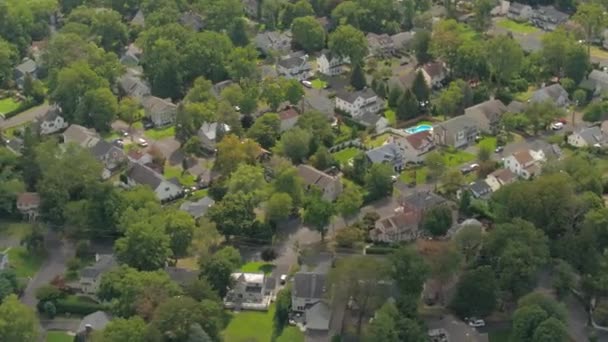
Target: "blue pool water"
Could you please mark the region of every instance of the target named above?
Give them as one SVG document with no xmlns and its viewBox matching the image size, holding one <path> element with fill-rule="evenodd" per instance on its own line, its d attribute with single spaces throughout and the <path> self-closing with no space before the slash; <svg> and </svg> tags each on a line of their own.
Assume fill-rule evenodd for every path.
<svg viewBox="0 0 608 342">
<path fill-rule="evenodd" d="M 412 127 L 405 129 L 405 132 L 409 134 L 413 134 L 418 133 L 424 131 L 428 131 L 432 129 L 432 126 L 424 124 L 422 125 L 420 125 Z"/>
</svg>

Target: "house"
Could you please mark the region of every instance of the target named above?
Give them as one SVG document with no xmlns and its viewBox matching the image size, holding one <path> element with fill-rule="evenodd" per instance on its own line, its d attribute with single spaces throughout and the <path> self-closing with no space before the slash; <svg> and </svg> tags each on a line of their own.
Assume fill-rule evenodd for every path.
<svg viewBox="0 0 608 342">
<path fill-rule="evenodd" d="M 92 341 L 94 331 L 100 331 L 104 329 L 109 323 L 111 319 L 107 313 L 103 311 L 97 311 L 84 317 L 83 318 L 80 323 L 76 334 L 74 338 L 74 342 L 85 342 Z"/>
<path fill-rule="evenodd" d="M 398 146 L 394 143 L 387 143 L 380 146 L 372 149 L 365 152 L 368 159 L 372 164 L 380 164 L 385 163 L 391 165 L 391 166 L 395 172 L 400 172 L 405 165 L 403 154 Z"/>
<path fill-rule="evenodd" d="M 517 180 L 517 175 L 508 169 L 502 168 L 497 170 L 496 170 L 489 174 L 485 179 L 486 183 L 489 185 L 493 192 L 497 191 L 499 189 L 503 186 L 513 183 Z"/>
<path fill-rule="evenodd" d="M 509 103 L 509 104 L 506 108 L 508 113 L 515 113 L 513 114 L 521 113 L 525 111 L 527 107 L 527 104 L 519 101 L 514 100 Z"/>
<path fill-rule="evenodd" d="M 224 299 L 224 306 L 227 308 L 238 308 L 256 310 L 267 310 L 270 304 L 270 299 L 271 295 L 267 295 L 265 290 L 266 282 L 266 277 L 264 273 L 250 273 L 238 272 L 231 274 L 233 284 Z"/>
<path fill-rule="evenodd" d="M 310 73 L 311 68 L 308 62 L 308 54 L 296 54 L 280 59 L 277 63 L 277 71 L 279 75 L 289 79 L 293 79 L 304 80 L 311 76 Z"/>
<path fill-rule="evenodd" d="M 311 306 L 306 310 L 304 314 L 305 323 L 305 327 L 308 337 L 312 334 L 318 333 L 325 334 L 329 331 L 332 315 L 332 308 L 324 301 L 319 301 Z"/>
<path fill-rule="evenodd" d="M 39 213 L 39 209 L 41 201 L 39 194 L 35 192 L 25 192 L 17 195 L 16 205 L 17 209 L 28 221 L 32 221 L 36 219 Z"/>
<path fill-rule="evenodd" d="M 119 93 L 120 92 L 122 96 L 127 96 L 132 98 L 138 102 L 139 104 L 143 103 L 145 98 L 151 95 L 151 90 L 148 84 L 138 76 L 132 73 L 128 72 L 120 77 L 118 80 Z"/>
<path fill-rule="evenodd" d="M 469 183 L 468 190 L 470 191 L 474 198 L 479 199 L 487 199 L 490 195 L 492 193 L 492 189 L 490 185 L 484 180 L 476 180 L 476 181 L 470 184 Z"/>
<path fill-rule="evenodd" d="M 256 19 L 258 18 L 260 2 L 259 0 L 242 0 L 243 9 L 245 13 L 245 15 L 249 17 L 249 18 Z"/>
<path fill-rule="evenodd" d="M 80 271 L 80 278 L 78 284 L 80 291 L 86 294 L 96 294 L 99 288 L 100 281 L 103 274 L 118 265 L 113 254 L 95 254 L 95 262 L 92 266 L 88 266 Z"/>
<path fill-rule="evenodd" d="M 580 87 L 589 91 L 593 93 L 593 95 L 597 96 L 607 92 L 608 90 L 608 73 L 604 71 L 596 70 L 592 70 L 586 79 L 581 82 Z"/>
<path fill-rule="evenodd" d="M 508 1 L 502 0 L 491 10 L 490 14 L 494 17 L 503 16 L 507 16 L 510 6 L 511 3 Z"/>
<path fill-rule="evenodd" d="M 126 162 L 127 158 L 123 150 L 112 144 L 104 140 L 99 140 L 94 146 L 90 148 L 90 151 L 93 156 L 103 164 L 104 168 L 102 172 L 102 179 L 106 179 L 110 178 L 114 171 L 115 171 L 122 165 Z"/>
<path fill-rule="evenodd" d="M 192 216 L 193 218 L 197 219 L 205 215 L 209 208 L 215 203 L 213 199 L 208 196 L 206 196 L 195 202 L 187 201 L 181 204 L 179 209 L 186 212 Z"/>
<path fill-rule="evenodd" d="M 343 188 L 340 178 L 336 176 L 332 176 L 313 167 L 305 164 L 301 164 L 297 167 L 299 175 L 308 189 L 314 186 L 321 190 L 323 199 L 329 201 L 335 201 L 342 192 Z"/>
<path fill-rule="evenodd" d="M 353 117 L 358 117 L 368 113 L 375 114 L 381 110 L 384 106 L 383 102 L 370 87 L 357 91 L 344 91 L 346 90 L 339 91 L 335 98 L 335 107 L 339 110 L 341 110 L 349 114 Z"/>
<path fill-rule="evenodd" d="M 171 280 L 181 286 L 185 286 L 189 284 L 198 279 L 199 272 L 192 270 L 177 267 L 173 267 L 167 266 L 164 270 Z"/>
<path fill-rule="evenodd" d="M 294 127 L 297 123 L 299 116 L 299 114 L 294 108 L 290 107 L 278 113 L 278 114 L 280 121 L 280 126 L 279 130 L 281 133 Z"/>
<path fill-rule="evenodd" d="M 292 35 L 290 31 L 281 32 L 277 31 L 268 31 L 257 34 L 254 39 L 254 43 L 257 49 L 261 51 L 263 54 L 267 55 L 272 52 L 287 53 L 291 50 L 292 40 Z"/>
<path fill-rule="evenodd" d="M 204 21 L 203 17 L 199 14 L 192 11 L 188 11 L 180 15 L 179 21 L 181 25 L 191 29 L 196 32 L 202 31 L 204 27 Z"/>
<path fill-rule="evenodd" d="M 348 57 L 342 58 L 332 54 L 329 50 L 323 50 L 320 55 L 317 59 L 317 68 L 319 72 L 325 75 L 330 76 L 335 76 L 341 74 L 345 72 L 345 65 L 351 62 Z"/>
<path fill-rule="evenodd" d="M 394 136 L 389 137 L 388 141 L 397 144 L 401 150 L 403 154 L 405 162 L 418 163 L 422 162 L 424 154 L 434 149 L 435 145 L 431 131 L 423 131 L 412 134 L 409 134 L 404 137 Z"/>
<path fill-rule="evenodd" d="M 546 31 L 553 31 L 560 25 L 567 22 L 569 18 L 569 15 L 556 9 L 554 6 L 539 6 L 532 14 L 531 19 L 531 23 L 536 26 Z"/>
<path fill-rule="evenodd" d="M 137 149 L 131 149 L 127 154 L 128 160 L 132 163 L 138 163 L 144 165 L 151 163 L 152 163 L 153 159 L 152 155 L 150 154 Z"/>
<path fill-rule="evenodd" d="M 30 75 L 31 79 L 37 79 L 38 73 L 39 68 L 37 62 L 27 57 L 22 60 L 22 63 L 16 66 L 14 70 L 14 78 L 19 88 L 23 88 L 24 83 L 25 81 L 26 75 Z"/>
<path fill-rule="evenodd" d="M 78 145 L 84 148 L 89 148 L 95 145 L 100 139 L 96 132 L 92 129 L 88 129 L 80 125 L 72 124 L 63 132 L 63 138 L 64 144 L 73 143 Z"/>
<path fill-rule="evenodd" d="M 605 145 L 608 141 L 608 135 L 603 132 L 600 127 L 596 126 L 592 126 L 576 130 L 566 138 L 569 145 L 580 148 L 585 147 L 600 147 Z"/>
<path fill-rule="evenodd" d="M 130 43 L 127 48 L 120 58 L 120 63 L 128 67 L 134 67 L 139 65 L 142 56 L 143 50 L 138 47 L 135 43 Z"/>
<path fill-rule="evenodd" d="M 507 111 L 507 107 L 498 99 L 492 99 L 467 108 L 466 107 L 464 115 L 474 119 L 478 124 L 480 131 L 489 134 L 494 134 L 498 133 L 499 125 L 502 115 Z"/>
<path fill-rule="evenodd" d="M 144 112 L 146 117 L 150 119 L 154 124 L 157 127 L 165 126 L 174 122 L 177 112 L 177 106 L 168 99 L 163 99 L 153 96 L 148 96 L 144 98 L 144 99 L 142 104 L 144 108 Z"/>
<path fill-rule="evenodd" d="M 291 296 L 292 296 L 292 310 L 298 312 L 305 312 L 306 310 L 322 300 L 325 296 L 327 291 L 326 284 L 326 275 L 321 273 L 300 271 L 293 276 L 293 284 Z"/>
<path fill-rule="evenodd" d="M 372 129 L 376 131 L 376 132 L 380 132 L 386 129 L 389 125 L 388 120 L 383 116 L 369 112 L 367 112 L 360 116 L 352 118 L 353 120 L 363 126 L 367 129 Z"/>
<path fill-rule="evenodd" d="M 441 88 L 448 75 L 448 72 L 443 62 L 438 61 L 432 62 L 426 64 L 422 66 L 421 70 L 426 81 L 429 86 L 436 89 Z"/>
<path fill-rule="evenodd" d="M 311 110 L 317 111 L 322 113 L 326 115 L 329 120 L 335 120 L 335 112 L 334 114 L 335 106 L 335 102 L 327 97 L 322 95 L 315 92 L 307 92 L 304 97 L 302 106 L 304 112 Z"/>
<path fill-rule="evenodd" d="M 395 47 L 394 42 L 389 35 L 385 33 L 383 34 L 368 33 L 366 37 L 368 44 L 370 55 L 375 56 L 389 56 L 395 53 Z"/>
<path fill-rule="evenodd" d="M 216 83 L 212 85 L 211 91 L 213 95 L 217 98 L 220 98 L 222 91 L 226 88 L 230 86 L 235 83 L 231 80 L 225 80 Z"/>
<path fill-rule="evenodd" d="M 521 22 L 527 22 L 533 16 L 533 11 L 532 7 L 528 5 L 515 2 L 511 2 L 508 9 L 507 16 L 510 19 Z"/>
<path fill-rule="evenodd" d="M 0 270 L 3 270 L 8 268 L 9 264 L 9 257 L 7 253 L 0 253 Z"/>
<path fill-rule="evenodd" d="M 504 158 L 504 167 L 508 169 L 513 173 L 522 178 L 526 179 L 530 179 L 531 177 L 540 175 L 541 169 L 540 163 L 544 158 L 544 153 L 527 149 L 522 149 Z"/>
<path fill-rule="evenodd" d="M 130 25 L 135 26 L 145 27 L 145 17 L 142 10 L 140 8 L 130 22 Z"/>
<path fill-rule="evenodd" d="M 5 146 L 12 152 L 16 155 L 20 156 L 24 146 L 24 142 L 23 139 L 16 137 L 11 138 L 13 139 L 8 140 Z"/>
<path fill-rule="evenodd" d="M 530 102 L 534 103 L 539 102 L 551 101 L 558 107 L 565 107 L 569 104 L 569 100 L 567 91 L 559 84 L 555 84 L 543 87 L 534 92 L 530 100 Z"/>
<path fill-rule="evenodd" d="M 412 194 L 401 198 L 400 201 L 401 206 L 404 208 L 404 212 L 409 211 L 413 211 L 417 215 L 419 219 L 422 219 L 423 214 L 427 211 L 433 208 L 438 206 L 447 204 L 448 202 L 446 199 L 432 192 L 428 191 L 418 191 Z"/>
<path fill-rule="evenodd" d="M 57 105 L 53 105 L 47 110 L 45 114 L 37 118 L 37 124 L 41 135 L 46 135 L 58 132 L 59 131 L 68 127 L 68 123 L 64 119 L 61 114 L 62 114 L 61 108 Z"/>
<path fill-rule="evenodd" d="M 391 40 L 393 41 L 393 44 L 395 52 L 403 52 L 408 50 L 411 48 L 411 44 L 413 40 L 415 33 L 414 31 L 409 31 L 407 32 L 400 32 L 395 34 L 391 36 Z"/>
<path fill-rule="evenodd" d="M 458 148 L 465 147 L 475 142 L 475 140 L 479 133 L 479 125 L 475 119 L 465 115 L 460 115 L 433 126 L 433 138 L 436 145 L 451 146 Z"/>
<path fill-rule="evenodd" d="M 150 167 L 136 163 L 130 164 L 130 166 L 126 174 L 127 178 L 127 185 L 131 186 L 140 185 L 145 185 L 149 187 L 154 191 L 157 198 L 162 202 L 168 201 L 178 197 L 182 194 L 182 188 L 176 180 L 168 181 L 160 174 L 150 168 Z"/>
<path fill-rule="evenodd" d="M 215 151 L 215 147 L 219 137 L 220 137 L 229 132 L 230 132 L 230 128 L 227 124 L 215 122 L 210 123 L 206 122 L 201 125 L 198 131 L 197 135 L 201 141 L 202 147 L 209 151 Z"/>
<path fill-rule="evenodd" d="M 415 211 L 411 210 L 405 211 L 403 207 L 397 208 L 397 212 L 390 216 L 381 218 L 375 222 L 374 228 L 370 232 L 370 239 L 373 241 L 389 243 L 397 243 L 403 241 L 414 241 L 419 235 L 418 226 L 421 219 Z"/>
</svg>

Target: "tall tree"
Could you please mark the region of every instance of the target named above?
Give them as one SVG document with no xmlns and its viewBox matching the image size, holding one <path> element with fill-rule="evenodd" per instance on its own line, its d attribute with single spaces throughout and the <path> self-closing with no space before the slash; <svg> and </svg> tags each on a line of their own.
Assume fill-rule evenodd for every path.
<svg viewBox="0 0 608 342">
<path fill-rule="evenodd" d="M 413 118 L 418 115 L 419 105 L 418 101 L 410 89 L 407 89 L 403 95 L 399 99 L 397 107 L 396 112 L 397 117 L 401 120 L 408 120 Z"/>
<path fill-rule="evenodd" d="M 294 19 L 291 28 L 293 36 L 294 42 L 303 48 L 306 52 L 312 52 L 321 50 L 325 44 L 325 31 L 319 22 L 312 16 L 307 16 Z"/>
<path fill-rule="evenodd" d="M 481 267 L 468 271 L 460 278 L 455 294 L 449 306 L 461 317 L 484 317 L 493 312 L 497 302 L 496 294 L 497 290 L 494 274 L 491 268 L 487 266 L 481 266 Z"/>
<path fill-rule="evenodd" d="M 325 200 L 321 196 L 320 191 L 314 191 L 305 202 L 303 219 L 305 223 L 310 225 L 321 234 L 322 240 L 324 240 L 327 228 L 327 226 L 330 222 L 335 210 L 333 204 Z"/>
<path fill-rule="evenodd" d="M 142 342 L 146 341 L 146 324 L 142 318 L 136 316 L 128 319 L 122 318 L 116 318 L 109 322 L 109 323 L 102 331 L 99 335 L 99 340 L 102 342 L 123 341 L 136 342 Z"/>
<path fill-rule="evenodd" d="M 423 102 L 428 101 L 430 96 L 430 90 L 428 85 L 420 69 L 416 74 L 411 89 L 413 93 L 418 101 Z"/>
<path fill-rule="evenodd" d="M 488 53 L 486 57 L 490 68 L 491 73 L 499 86 L 506 83 L 517 74 L 521 69 L 524 55 L 521 47 L 514 39 L 503 35 L 501 35 L 489 40 L 487 49 Z M 488 52 L 492 50 L 492 54 Z"/>
<path fill-rule="evenodd" d="M 294 163 L 301 163 L 309 154 L 310 149 L 311 133 L 302 129 L 297 127 L 285 132 L 282 136 L 280 142 L 277 146 L 277 148 L 282 154 L 290 159 Z"/>
<path fill-rule="evenodd" d="M 117 257 L 120 261 L 139 270 L 148 271 L 156 270 L 164 267 L 167 260 L 171 254 L 170 243 L 170 238 L 159 224 L 154 225 L 144 222 L 131 225 L 127 229 L 124 237 L 117 240 L 115 246 Z"/>
<path fill-rule="evenodd" d="M 351 72 L 351 77 L 350 82 L 354 89 L 356 90 L 360 90 L 364 89 L 367 85 L 367 82 L 363 70 L 362 66 L 358 64 L 353 67 L 353 68 Z"/>
<path fill-rule="evenodd" d="M 253 226 L 255 215 L 252 197 L 241 192 L 226 195 L 219 203 L 211 207 L 207 214 L 210 220 L 216 224 L 218 231 L 228 239 L 234 235 L 242 235 Z"/>
<path fill-rule="evenodd" d="M 395 282 L 401 296 L 397 298 L 397 302 L 400 312 L 409 315 L 415 314 L 420 296 L 422 292 L 425 281 L 430 272 L 430 268 L 423 258 L 412 247 L 406 246 L 400 248 L 390 256 L 390 273 L 391 277 Z"/>
<path fill-rule="evenodd" d="M 608 18 L 604 7 L 598 3 L 583 3 L 578 5 L 573 20 L 584 29 L 587 47 L 587 55 L 589 55 L 591 46 L 593 39 L 599 36 L 601 31 L 605 28 L 608 23 Z"/>
<path fill-rule="evenodd" d="M 420 64 L 424 64 L 430 61 L 432 57 L 430 54 L 431 37 L 431 33 L 427 30 L 423 29 L 424 30 L 417 31 L 414 37 L 412 44 L 416 59 Z"/>
<path fill-rule="evenodd" d="M 225 297 L 228 288 L 232 283 L 231 273 L 241 265 L 241 260 L 239 252 L 232 247 L 225 247 L 210 257 L 201 258 L 201 275 L 205 277 L 209 282 L 209 283 L 221 297 Z"/>
<path fill-rule="evenodd" d="M 388 196 L 392 193 L 393 185 L 392 177 L 393 175 L 393 171 L 391 166 L 383 163 L 384 164 L 373 164 L 365 177 L 365 188 L 367 189 L 369 198 L 374 199 L 379 199 Z"/>
<path fill-rule="evenodd" d="M 274 113 L 267 113 L 257 119 L 247 132 L 247 136 L 252 139 L 259 143 L 261 147 L 267 149 L 271 148 L 275 145 L 276 141 L 279 136 L 279 131 L 281 123 L 278 115 Z"/>
<path fill-rule="evenodd" d="M 0 38 L 0 84 L 4 84 L 13 78 L 13 67 L 18 60 L 18 52 L 14 45 L 11 44 L 2 38 Z"/>
<path fill-rule="evenodd" d="M 29 308 L 23 304 L 21 304 L 15 295 L 7 296 L 0 305 L 0 339 L 4 341 L 15 341 L 34 342 L 39 340 L 39 323 L 34 312 Z"/>
<path fill-rule="evenodd" d="M 328 48 L 336 55 L 343 58 L 348 57 L 353 65 L 359 65 L 367 55 L 368 51 L 367 41 L 363 33 L 352 26 L 348 25 L 341 25 L 332 33 L 329 35 Z"/>
</svg>

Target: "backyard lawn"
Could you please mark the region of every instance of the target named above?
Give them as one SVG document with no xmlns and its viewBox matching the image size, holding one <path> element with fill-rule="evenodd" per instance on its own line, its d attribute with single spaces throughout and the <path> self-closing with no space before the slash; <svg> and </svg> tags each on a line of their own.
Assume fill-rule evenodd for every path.
<svg viewBox="0 0 608 342">
<path fill-rule="evenodd" d="M 494 151 L 495 150 L 497 145 L 497 141 L 496 137 L 485 137 L 479 141 L 477 145 L 478 145 L 479 149 L 483 147 L 489 149 L 490 151 Z"/>
<path fill-rule="evenodd" d="M 533 33 L 539 31 L 539 29 L 527 23 L 521 23 L 508 19 L 504 19 L 497 22 L 497 26 L 515 33 L 526 34 Z"/>
<path fill-rule="evenodd" d="M 274 328 L 274 320 L 275 306 L 273 303 L 267 312 L 243 311 L 237 313 L 233 313 L 230 322 L 227 327 L 222 333 L 224 341 L 237 342 L 267 342 L 271 341 Z M 304 342 L 304 335 L 295 327 L 285 327 L 281 335 L 275 340 L 279 342 Z"/>
<path fill-rule="evenodd" d="M 0 100 L 0 116 L 1 116 L 5 113 L 7 113 L 19 108 L 20 105 L 21 104 L 13 100 L 14 99 L 10 97 Z"/>
<path fill-rule="evenodd" d="M 500 330 L 502 331 L 490 332 L 489 335 L 489 342 L 509 342 L 510 340 L 510 335 L 511 331 L 509 330 Z"/>
<path fill-rule="evenodd" d="M 333 154 L 333 155 L 336 160 L 342 164 L 346 164 L 349 160 L 353 158 L 361 152 L 358 148 L 351 147 L 339 151 L 334 153 Z"/>
<path fill-rule="evenodd" d="M 527 91 L 523 92 L 516 93 L 514 97 L 515 100 L 522 102 L 527 102 L 532 96 L 536 88 L 532 86 L 530 86 Z"/>
<path fill-rule="evenodd" d="M 62 331 L 48 331 L 46 337 L 46 341 L 49 342 L 71 342 L 74 340 L 74 336 Z"/>
<path fill-rule="evenodd" d="M 304 335 L 298 328 L 293 326 L 288 326 L 290 327 L 285 327 L 281 334 L 276 340 L 276 342 L 304 342 Z"/>
<path fill-rule="evenodd" d="M 421 167 L 416 169 L 409 169 L 402 172 L 399 178 L 403 182 L 407 184 L 413 183 L 415 176 L 416 185 L 421 185 L 426 183 L 428 173 L 428 169 L 425 165 L 425 167 Z"/>
<path fill-rule="evenodd" d="M 327 86 L 327 82 L 326 82 L 318 78 L 311 81 L 312 87 L 315 89 L 323 89 Z"/>
<path fill-rule="evenodd" d="M 258 261 L 254 262 L 249 262 L 243 265 L 240 269 L 241 272 L 252 273 L 261 272 L 265 272 L 263 273 L 267 274 L 271 273 L 275 266 L 272 264 L 261 261 Z"/>
<path fill-rule="evenodd" d="M 354 134 L 352 132 L 354 128 L 345 124 L 341 124 L 340 126 L 339 124 L 339 132 L 338 132 L 335 140 L 335 144 L 338 144 L 352 139 L 353 138 L 352 134 Z"/>
<path fill-rule="evenodd" d="M 366 145 L 372 148 L 380 147 L 381 146 L 386 142 L 390 135 L 389 133 L 384 133 L 366 141 Z"/>
<path fill-rule="evenodd" d="M 149 138 L 155 140 L 160 140 L 165 138 L 174 137 L 175 135 L 175 126 L 168 126 L 170 127 L 160 128 L 156 128 L 145 131 L 144 135 Z"/>
<path fill-rule="evenodd" d="M 608 51 L 604 50 L 603 49 L 596 46 L 591 46 L 590 51 L 591 58 L 592 57 L 600 58 L 604 59 L 608 59 Z"/>
<path fill-rule="evenodd" d="M 8 241 L 14 242 L 15 245 L 18 245 L 22 239 L 24 237 L 31 231 L 32 225 L 28 223 L 23 222 L 5 221 L 1 220 L 0 223 L 0 241 Z M 0 250 L 4 250 L 6 248 L 10 245 L 4 245 L 0 242 Z"/>
<path fill-rule="evenodd" d="M 178 166 L 173 166 L 166 162 L 164 169 L 164 176 L 168 179 L 177 178 L 180 183 L 184 186 L 193 186 L 196 182 L 196 178 L 187 172 L 182 172 L 182 168 Z"/>
<path fill-rule="evenodd" d="M 473 154 L 460 150 L 455 150 L 457 151 L 449 152 L 445 151 L 441 153 L 444 158 L 447 167 L 454 167 L 475 160 L 476 156 Z"/>
<path fill-rule="evenodd" d="M 384 113 L 385 118 L 388 120 L 390 126 L 394 126 L 396 123 L 396 115 L 395 111 L 391 109 L 387 109 Z"/>
<path fill-rule="evenodd" d="M 12 247 L 8 252 L 9 259 L 9 263 L 15 270 L 17 277 L 24 278 L 28 277 L 32 277 L 36 274 L 42 263 L 44 256 L 40 256 L 29 253 L 24 247 Z"/>
</svg>

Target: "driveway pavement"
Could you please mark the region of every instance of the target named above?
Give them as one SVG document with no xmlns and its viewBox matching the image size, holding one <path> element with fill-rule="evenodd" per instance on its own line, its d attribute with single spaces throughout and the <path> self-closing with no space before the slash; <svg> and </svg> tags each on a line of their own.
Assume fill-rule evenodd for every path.
<svg viewBox="0 0 608 342">
<path fill-rule="evenodd" d="M 17 115 L 5 120 L 0 118 L 0 128 L 6 129 L 18 126 L 33 121 L 37 118 L 45 114 L 48 110 L 50 106 L 48 104 L 44 104 L 39 106 L 31 108 Z"/>
<path fill-rule="evenodd" d="M 37 305 L 37 300 L 35 295 L 37 289 L 48 283 L 57 276 L 65 273 L 67 261 L 71 259 L 75 253 L 74 247 L 67 242 L 62 241 L 58 233 L 51 230 L 45 235 L 45 245 L 48 255 L 37 274 L 29 281 L 21 300 L 24 304 L 33 308 Z"/>
</svg>

